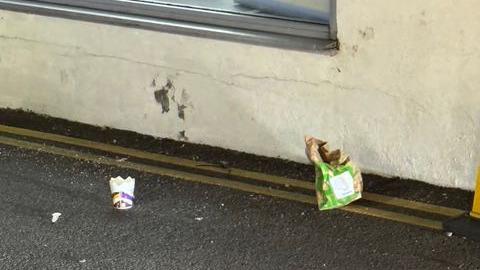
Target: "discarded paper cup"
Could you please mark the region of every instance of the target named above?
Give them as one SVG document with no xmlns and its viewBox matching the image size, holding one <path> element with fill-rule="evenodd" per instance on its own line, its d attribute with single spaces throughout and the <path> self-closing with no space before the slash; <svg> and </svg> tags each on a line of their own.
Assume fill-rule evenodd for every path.
<svg viewBox="0 0 480 270">
<path fill-rule="evenodd" d="M 113 203 L 113 207 L 117 209 L 130 209 L 133 205 L 134 195 L 135 179 L 130 177 L 124 179 L 119 176 L 118 177 L 110 179 L 110 186 Z"/>
</svg>

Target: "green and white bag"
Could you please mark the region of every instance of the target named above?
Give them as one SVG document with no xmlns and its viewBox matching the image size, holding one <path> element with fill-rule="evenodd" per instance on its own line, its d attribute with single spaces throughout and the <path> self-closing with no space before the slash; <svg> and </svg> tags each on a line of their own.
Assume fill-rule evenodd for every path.
<svg viewBox="0 0 480 270">
<path fill-rule="evenodd" d="M 307 156 L 314 165 L 316 173 L 315 187 L 317 198 L 318 206 L 320 210 L 325 210 L 337 208 L 347 205 L 356 200 L 360 199 L 363 186 L 361 174 L 360 170 L 350 161 L 349 157 L 345 155 L 339 150 L 330 152 L 326 146 L 326 142 L 310 137 L 305 137 L 306 147 L 306 152 Z"/>
</svg>

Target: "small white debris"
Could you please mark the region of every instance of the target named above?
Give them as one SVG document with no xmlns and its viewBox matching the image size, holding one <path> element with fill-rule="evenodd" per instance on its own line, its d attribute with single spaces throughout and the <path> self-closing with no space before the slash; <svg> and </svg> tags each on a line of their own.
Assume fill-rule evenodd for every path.
<svg viewBox="0 0 480 270">
<path fill-rule="evenodd" d="M 128 158 L 121 158 L 116 160 L 118 162 L 124 162 L 128 160 Z"/>
<path fill-rule="evenodd" d="M 227 168 L 229 165 L 230 164 L 226 161 L 222 161 L 224 160 L 220 161 L 219 162 L 219 163 L 222 167 Z"/>
<path fill-rule="evenodd" d="M 209 242 L 213 244 L 215 242 L 212 240 Z"/>
<path fill-rule="evenodd" d="M 81 259 L 83 260 L 79 260 L 79 263 L 85 263 L 86 261 L 86 259 Z"/>
<path fill-rule="evenodd" d="M 116 141 L 118 140 L 114 139 L 111 141 L 115 144 L 118 142 Z"/>
<path fill-rule="evenodd" d="M 52 214 L 52 223 L 55 223 L 59 218 L 62 214 L 57 212 L 56 212 Z"/>
<path fill-rule="evenodd" d="M 305 216 L 305 212 L 301 212 L 301 215 L 304 216 Z"/>
<path fill-rule="evenodd" d="M 226 205 L 223 203 L 221 203 L 221 206 L 224 207 Z"/>
<path fill-rule="evenodd" d="M 201 217 L 196 217 L 195 220 L 197 221 L 201 221 L 205 218 Z"/>
<path fill-rule="evenodd" d="M 452 237 L 453 233 L 454 232 L 446 232 L 445 235 L 449 237 Z"/>
</svg>

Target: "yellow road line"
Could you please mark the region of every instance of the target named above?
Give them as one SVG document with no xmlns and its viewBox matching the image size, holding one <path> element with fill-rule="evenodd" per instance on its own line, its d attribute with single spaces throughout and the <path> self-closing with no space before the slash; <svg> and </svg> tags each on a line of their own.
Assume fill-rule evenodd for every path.
<svg viewBox="0 0 480 270">
<path fill-rule="evenodd" d="M 19 128 L 0 125 L 0 132 L 23 136 L 78 146 L 111 153 L 159 162 L 166 163 L 182 167 L 206 171 L 239 177 L 252 179 L 258 181 L 276 184 L 285 186 L 305 189 L 314 191 L 314 183 L 295 179 L 293 179 L 233 168 L 221 168 L 209 163 L 201 162 L 137 150 L 108 144 L 100 143 L 82 139 L 47 133 Z M 363 192 L 362 195 L 363 199 L 378 203 L 441 215 L 449 217 L 455 217 L 463 214 L 466 212 L 461 210 L 408 200 L 373 193 Z"/>
<path fill-rule="evenodd" d="M 465 211 L 463 210 L 452 208 L 435 205 L 414 201 L 383 195 L 372 193 L 364 192 L 362 194 L 362 198 L 369 201 L 380 203 L 393 206 L 416 210 L 428 213 L 436 214 L 441 215 L 448 217 L 456 217 L 465 214 Z"/>
<path fill-rule="evenodd" d="M 0 136 L 0 144 L 8 145 L 26 149 L 33 150 L 80 160 L 94 162 L 100 164 L 136 170 L 153 174 L 172 177 L 188 181 L 225 187 L 237 190 L 275 197 L 309 204 L 316 205 L 316 200 L 314 196 L 301 194 L 248 184 L 236 181 L 207 176 L 142 164 L 127 161 L 119 162 L 114 159 L 73 150 L 65 149 L 54 146 L 44 145 L 36 143 Z M 442 222 L 393 212 L 374 208 L 357 205 L 349 205 L 340 209 L 345 211 L 385 219 L 436 230 L 443 230 Z"/>
</svg>

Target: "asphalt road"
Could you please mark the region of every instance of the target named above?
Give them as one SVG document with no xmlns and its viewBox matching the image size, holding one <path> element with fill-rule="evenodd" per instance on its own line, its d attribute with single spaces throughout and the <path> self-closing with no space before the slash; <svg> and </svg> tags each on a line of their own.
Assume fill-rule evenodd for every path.
<svg viewBox="0 0 480 270">
<path fill-rule="evenodd" d="M 0 269 L 7 269 L 382 269 L 480 269 L 480 243 L 456 236 L 449 237 L 437 232 L 379 219 L 351 214 L 340 211 L 321 212 L 308 205 L 235 191 L 223 188 L 198 184 L 79 161 L 0 145 L 0 201 L 1 205 L 0 232 Z M 137 179 L 136 192 L 137 200 L 133 209 L 122 212 L 112 210 L 108 184 L 110 176 L 131 176 Z M 53 212 L 63 213 L 55 224 L 50 221 Z"/>
</svg>

